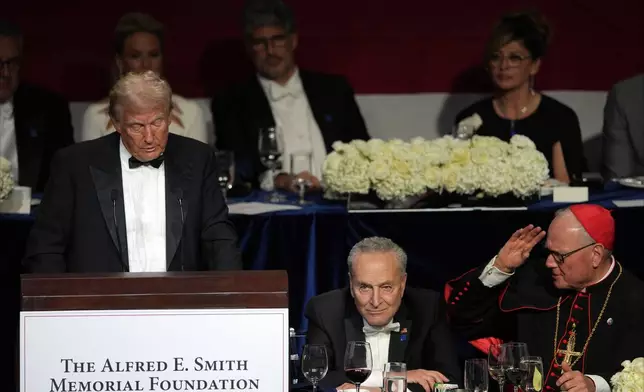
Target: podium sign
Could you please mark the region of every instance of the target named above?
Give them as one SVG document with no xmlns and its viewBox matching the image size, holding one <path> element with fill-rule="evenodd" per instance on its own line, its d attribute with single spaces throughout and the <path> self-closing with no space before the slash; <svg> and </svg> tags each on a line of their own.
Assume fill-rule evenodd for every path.
<svg viewBox="0 0 644 392">
<path fill-rule="evenodd" d="M 288 391 L 288 310 L 284 308 L 262 309 L 193 309 L 29 311 L 22 311 L 20 320 L 21 392 L 196 391 L 229 390 Z"/>
</svg>

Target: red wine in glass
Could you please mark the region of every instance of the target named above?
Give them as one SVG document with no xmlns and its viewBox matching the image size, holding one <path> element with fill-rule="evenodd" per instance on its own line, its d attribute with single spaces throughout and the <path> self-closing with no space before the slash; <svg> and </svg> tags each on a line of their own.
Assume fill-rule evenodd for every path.
<svg viewBox="0 0 644 392">
<path fill-rule="evenodd" d="M 347 377 L 356 387 L 356 391 L 360 392 L 360 385 L 368 379 L 371 373 L 372 365 L 372 357 L 370 345 L 366 342 L 356 341 L 349 341 L 345 350 L 344 365 L 345 373 Z"/>
<path fill-rule="evenodd" d="M 357 385 L 364 383 L 368 379 L 371 374 L 371 369 L 361 368 L 356 369 L 345 369 L 345 373 L 347 377 L 352 383 Z"/>
</svg>

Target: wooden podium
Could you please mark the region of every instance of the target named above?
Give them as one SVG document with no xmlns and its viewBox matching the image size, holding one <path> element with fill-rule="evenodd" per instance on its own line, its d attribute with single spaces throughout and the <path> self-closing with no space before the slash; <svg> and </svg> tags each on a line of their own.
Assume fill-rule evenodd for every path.
<svg viewBox="0 0 644 392">
<path fill-rule="evenodd" d="M 177 272 L 155 273 L 123 273 L 90 275 L 86 274 L 21 275 L 21 310 L 26 311 L 137 309 L 252 308 L 288 308 L 287 275 L 285 271 L 232 271 L 230 272 Z"/>
<path fill-rule="evenodd" d="M 74 390 L 93 391 L 117 390 L 141 391 L 246 389 L 280 391 L 289 391 L 288 349 L 289 342 L 287 276 L 286 271 L 237 271 L 233 272 L 197 272 L 88 274 L 22 275 L 20 323 L 20 392 L 48 391 L 63 392 Z"/>
</svg>

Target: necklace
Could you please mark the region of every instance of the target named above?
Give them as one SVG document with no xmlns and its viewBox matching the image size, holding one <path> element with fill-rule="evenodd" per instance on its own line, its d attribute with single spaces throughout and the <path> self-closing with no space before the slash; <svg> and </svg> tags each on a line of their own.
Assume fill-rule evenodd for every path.
<svg viewBox="0 0 644 392">
<path fill-rule="evenodd" d="M 557 363 L 557 352 L 565 355 L 563 362 L 568 362 L 572 368 L 583 356 L 593 335 L 595 332 L 606 308 L 615 284 L 621 276 L 623 270 L 621 264 L 617 263 L 619 267 L 619 273 L 609 288 L 607 295 L 600 312 L 593 327 L 588 336 L 581 352 L 575 352 L 574 347 L 576 338 L 576 334 L 575 330 L 577 324 L 573 323 L 573 331 L 571 331 L 566 350 L 557 350 L 557 344 L 560 314 L 561 297 L 560 296 L 557 305 L 557 310 L 555 331 L 554 340 L 554 348 L 553 359 L 555 363 L 561 366 L 561 364 Z M 571 364 L 569 361 L 571 357 L 577 357 Z"/>
<path fill-rule="evenodd" d="M 515 129 L 515 124 L 516 120 L 520 119 L 527 111 L 529 107 L 533 101 L 533 98 L 537 95 L 533 89 L 530 89 L 530 95 L 528 101 L 525 106 L 524 106 L 519 109 L 520 115 L 515 118 L 508 118 L 507 113 L 506 106 L 501 104 L 500 100 L 496 102 L 496 106 L 501 113 L 505 119 L 510 119 L 510 135 L 513 136 L 516 134 Z"/>
</svg>

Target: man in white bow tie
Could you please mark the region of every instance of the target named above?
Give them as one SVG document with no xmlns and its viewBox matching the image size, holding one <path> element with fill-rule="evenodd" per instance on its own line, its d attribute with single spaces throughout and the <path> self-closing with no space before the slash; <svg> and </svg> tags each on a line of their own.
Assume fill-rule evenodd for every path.
<svg viewBox="0 0 644 392">
<path fill-rule="evenodd" d="M 406 287 L 406 269 L 407 257 L 404 251 L 390 239 L 379 237 L 371 237 L 361 241 L 352 248 L 348 258 L 350 284 L 349 288 L 332 291 L 312 298 L 305 309 L 308 320 L 307 344 L 326 344 L 329 358 L 329 372 L 320 385 L 342 389 L 354 388 L 344 374 L 343 364 L 345 348 L 348 341 L 366 341 L 372 349 L 372 374 L 361 386 L 361 390 L 382 387 L 384 365 L 389 362 L 403 362 L 407 364 L 408 390 L 415 392 L 431 391 L 436 383 L 459 383 L 460 375 L 456 351 L 440 304 L 441 298 L 438 292 Z"/>
<path fill-rule="evenodd" d="M 355 100 L 353 90 L 346 79 L 341 76 L 308 71 L 300 68 L 296 65 L 295 53 L 299 43 L 299 37 L 292 12 L 281 0 L 253 0 L 247 2 L 244 12 L 244 40 L 247 51 L 257 73 L 250 78 L 215 97 L 212 102 L 213 117 L 215 121 L 217 149 L 234 150 L 237 163 L 236 176 L 240 182 L 248 182 L 266 189 L 276 188 L 291 189 L 296 177 L 310 181 L 313 188 L 319 188 L 323 162 L 334 141 L 348 142 L 355 139 L 369 139 L 364 121 Z M 258 153 L 258 129 L 275 127 L 282 141 L 281 170 L 270 172 L 262 165 Z"/>
</svg>

